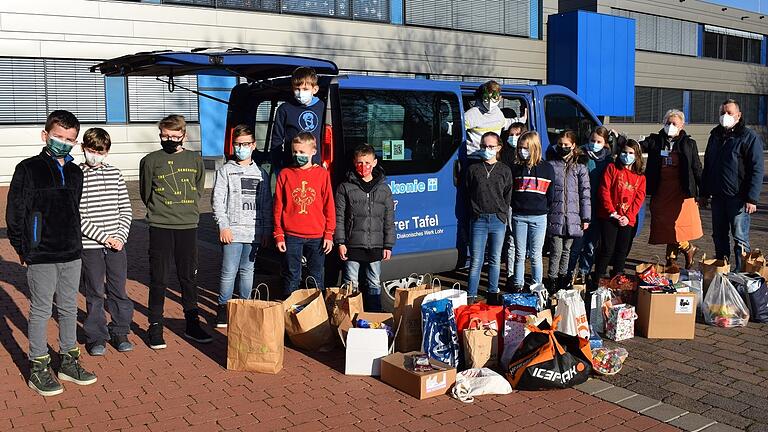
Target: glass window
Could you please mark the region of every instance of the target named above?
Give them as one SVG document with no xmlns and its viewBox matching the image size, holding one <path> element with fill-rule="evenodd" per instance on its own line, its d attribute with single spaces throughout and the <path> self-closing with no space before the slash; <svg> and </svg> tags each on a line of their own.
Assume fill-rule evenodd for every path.
<svg viewBox="0 0 768 432">
<path fill-rule="evenodd" d="M 356 146 L 367 143 L 374 147 L 385 170 L 390 174 L 403 174 L 439 171 L 451 157 L 461 142 L 463 125 L 457 96 L 451 93 L 378 90 L 342 90 L 340 92 L 340 105 L 344 152 L 347 161 Z"/>
<path fill-rule="evenodd" d="M 683 90 L 679 89 L 644 87 L 639 86 L 635 88 L 635 102 L 634 115 L 626 117 L 610 117 L 611 123 L 648 123 L 657 124 L 661 123 L 666 112 L 670 109 L 683 109 Z"/>
<path fill-rule="evenodd" d="M 198 121 L 198 96 L 189 91 L 177 88 L 172 92 L 167 91 L 169 85 L 152 77 L 136 77 L 130 76 L 128 82 L 129 122 L 156 122 L 170 114 L 182 114 L 187 121 L 194 122 Z M 182 76 L 174 78 L 175 84 L 193 90 L 197 90 L 197 81 L 196 76 Z"/>
<path fill-rule="evenodd" d="M 761 63 L 761 39 L 747 38 L 728 34 L 724 34 L 711 31 L 704 31 L 704 49 L 703 56 L 709 58 L 721 59 L 740 62 Z"/>
<path fill-rule="evenodd" d="M 405 24 L 432 27 L 528 37 L 530 33 L 530 20 L 531 0 L 405 0 Z"/>
<path fill-rule="evenodd" d="M 544 101 L 546 125 L 550 144 L 557 142 L 557 138 L 560 133 L 565 130 L 572 130 L 576 132 L 579 140 L 578 145 L 585 143 L 592 131 L 597 127 L 597 123 L 592 119 L 576 101 L 564 95 L 550 95 L 545 97 Z"/>
<path fill-rule="evenodd" d="M 284 102 L 280 101 L 274 101 L 266 100 L 259 103 L 257 107 L 254 125 L 254 131 L 256 142 L 256 151 L 264 152 L 268 149 L 271 138 L 272 128 L 274 125 L 274 114 L 279 106 Z"/>
</svg>

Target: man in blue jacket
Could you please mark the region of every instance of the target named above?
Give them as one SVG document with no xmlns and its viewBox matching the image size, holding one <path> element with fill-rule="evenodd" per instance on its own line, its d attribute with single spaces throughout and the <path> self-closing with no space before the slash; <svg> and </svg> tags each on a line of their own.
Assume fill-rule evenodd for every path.
<svg viewBox="0 0 768 432">
<path fill-rule="evenodd" d="M 720 106 L 720 125 L 711 131 L 705 153 L 700 204 L 706 208 L 711 197 L 712 225 L 716 259 L 727 259 L 730 255 L 730 240 L 729 235 L 733 235 L 735 256 L 732 268 L 740 270 L 742 263 L 742 253 L 750 251 L 749 235 L 750 215 L 756 211 L 762 186 L 764 173 L 763 140 L 751 129 L 746 127 L 738 101 L 729 98 Z"/>
</svg>

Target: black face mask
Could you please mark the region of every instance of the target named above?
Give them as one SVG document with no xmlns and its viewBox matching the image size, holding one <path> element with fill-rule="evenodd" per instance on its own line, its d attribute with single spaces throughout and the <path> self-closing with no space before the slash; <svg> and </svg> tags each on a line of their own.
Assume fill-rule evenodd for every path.
<svg viewBox="0 0 768 432">
<path fill-rule="evenodd" d="M 570 154 L 573 148 L 571 147 L 562 147 L 558 145 L 556 148 L 557 153 L 562 157 L 564 157 Z"/>
<path fill-rule="evenodd" d="M 177 151 L 177 147 L 182 143 L 180 142 L 169 140 L 161 140 L 161 145 L 163 150 L 167 153 L 171 154 L 176 152 Z"/>
</svg>

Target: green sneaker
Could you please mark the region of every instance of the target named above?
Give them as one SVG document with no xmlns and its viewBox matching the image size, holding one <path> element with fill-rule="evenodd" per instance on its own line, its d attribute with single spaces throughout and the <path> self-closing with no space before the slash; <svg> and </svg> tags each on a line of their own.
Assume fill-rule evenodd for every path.
<svg viewBox="0 0 768 432">
<path fill-rule="evenodd" d="M 62 393 L 64 389 L 62 385 L 55 379 L 51 370 L 49 367 L 51 359 L 50 355 L 46 355 L 30 360 L 30 366 L 31 372 L 28 382 L 28 386 L 42 396 L 54 396 Z"/>
<path fill-rule="evenodd" d="M 79 362 L 80 352 L 79 348 L 75 347 L 67 352 L 60 354 L 61 358 L 61 365 L 58 373 L 58 377 L 60 380 L 69 381 L 79 385 L 87 385 L 95 383 L 97 379 L 96 375 L 84 369 Z"/>
</svg>

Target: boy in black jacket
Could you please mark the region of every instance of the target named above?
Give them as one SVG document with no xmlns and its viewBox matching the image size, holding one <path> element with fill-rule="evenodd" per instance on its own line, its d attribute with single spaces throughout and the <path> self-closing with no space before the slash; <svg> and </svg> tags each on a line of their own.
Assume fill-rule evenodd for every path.
<svg viewBox="0 0 768 432">
<path fill-rule="evenodd" d="M 20 264 L 27 266 L 27 277 L 31 300 L 28 329 L 30 369 L 29 387 L 45 397 L 63 393 L 63 387 L 54 377 L 49 367 L 51 360 L 47 345 L 47 325 L 50 318 L 55 294 L 58 313 L 61 364 L 58 374 L 58 379 L 85 385 L 96 382 L 96 375 L 84 370 L 79 362 L 80 352 L 76 342 L 77 316 L 77 298 L 81 268 L 81 223 L 78 209 L 83 185 L 83 174 L 69 153 L 76 144 L 80 126 L 78 119 L 69 111 L 57 110 L 49 114 L 41 138 L 46 145 L 39 155 L 23 160 L 17 165 L 10 185 L 6 212 L 7 232 L 11 244 L 18 255 Z"/>
<path fill-rule="evenodd" d="M 381 261 L 390 259 L 395 241 L 394 222 L 394 203 L 390 188 L 385 182 L 384 170 L 378 166 L 374 148 L 366 143 L 357 147 L 354 152 L 354 170 L 349 172 L 347 181 L 339 185 L 336 194 L 336 223 L 335 241 L 339 246 L 339 255 L 344 264 L 343 279 L 344 283 L 352 282 L 357 287 L 360 268 L 366 266 L 367 292 L 364 293 L 364 310 L 374 312 L 381 311 L 381 284 L 380 279 Z"/>
</svg>

